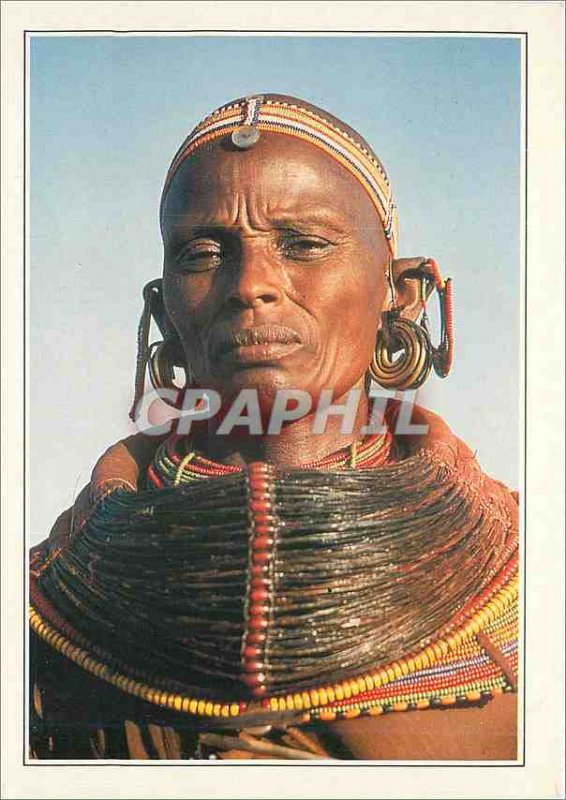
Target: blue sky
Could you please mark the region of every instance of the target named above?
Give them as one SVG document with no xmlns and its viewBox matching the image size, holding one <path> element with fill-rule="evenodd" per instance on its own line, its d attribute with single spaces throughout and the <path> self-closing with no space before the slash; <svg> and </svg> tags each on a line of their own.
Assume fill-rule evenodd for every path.
<svg viewBox="0 0 566 800">
<path fill-rule="evenodd" d="M 400 256 L 435 256 L 444 274 L 453 276 L 456 296 L 456 363 L 448 380 L 430 379 L 420 401 L 444 416 L 457 434 L 468 442 L 487 471 L 516 488 L 519 478 L 519 417 L 520 231 L 519 227 L 520 155 L 520 40 L 476 37 L 130 36 L 32 36 L 30 42 L 30 400 L 31 539 L 40 541 L 52 521 L 87 481 L 95 459 L 112 442 L 131 432 L 127 414 L 131 397 L 141 286 L 162 271 L 157 209 L 164 175 L 179 143 L 202 116 L 236 96 L 275 91 L 299 96 L 329 110 L 353 126 L 371 143 L 389 173 L 400 215 Z"/>
</svg>

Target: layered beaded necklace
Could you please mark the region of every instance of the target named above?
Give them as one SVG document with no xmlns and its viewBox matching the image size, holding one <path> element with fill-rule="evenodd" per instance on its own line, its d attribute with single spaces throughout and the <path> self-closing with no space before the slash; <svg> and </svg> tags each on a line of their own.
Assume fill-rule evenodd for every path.
<svg viewBox="0 0 566 800">
<path fill-rule="evenodd" d="M 302 470 L 277 470 L 262 462 L 243 468 L 219 465 L 193 452 L 189 445 L 173 438 L 160 446 L 148 474 L 148 491 L 112 493 L 97 504 L 77 536 L 52 559 L 40 559 L 32 572 L 33 627 L 37 632 L 82 666 L 128 692 L 177 710 L 220 717 L 243 713 L 254 697 L 273 711 L 300 710 L 311 706 L 321 719 L 351 710 L 348 698 L 364 689 L 360 711 L 384 706 L 377 686 L 403 679 L 416 668 L 448 653 L 482 627 L 480 596 L 491 602 L 513 576 L 516 541 L 504 516 L 486 508 L 479 493 L 426 452 L 391 465 L 385 463 L 392 440 L 388 437 L 374 437 Z M 508 686 L 505 674 L 491 665 L 493 686 Z M 410 679 L 399 686 L 401 698 L 415 693 Z M 428 652 L 412 665 L 401 657 Z M 473 670 L 479 670 L 478 653 L 473 652 Z M 493 612 L 482 624 L 496 624 Z"/>
<path fill-rule="evenodd" d="M 223 464 L 206 458 L 191 448 L 191 443 L 184 437 L 171 436 L 158 448 L 152 464 L 148 468 L 148 485 L 158 489 L 191 483 L 208 478 L 239 474 L 243 471 L 242 467 Z M 354 469 L 367 469 L 377 467 L 386 463 L 390 456 L 392 441 L 391 433 L 388 429 L 385 433 L 368 436 L 360 442 L 356 442 L 322 458 L 302 465 L 301 470 L 315 469 L 324 470 L 349 468 Z"/>
</svg>

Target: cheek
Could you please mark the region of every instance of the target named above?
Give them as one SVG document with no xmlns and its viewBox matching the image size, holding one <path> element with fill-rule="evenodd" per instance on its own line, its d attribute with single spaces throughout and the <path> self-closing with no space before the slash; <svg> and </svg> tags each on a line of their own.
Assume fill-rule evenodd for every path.
<svg viewBox="0 0 566 800">
<path fill-rule="evenodd" d="M 210 306 L 210 301 L 212 290 L 212 281 L 208 274 L 203 273 L 202 275 L 165 275 L 163 281 L 164 301 L 167 312 L 171 321 L 180 334 L 188 330 L 192 331 L 202 325 L 202 321 L 207 315 L 207 310 Z"/>
<path fill-rule="evenodd" d="M 336 340 L 362 351 L 367 349 L 366 343 L 373 347 L 386 292 L 384 282 L 381 278 L 377 268 L 373 266 L 369 269 L 350 269 L 332 286 L 326 285 L 320 295 L 321 306 L 319 320 L 322 327 L 326 330 L 329 340 Z"/>
</svg>

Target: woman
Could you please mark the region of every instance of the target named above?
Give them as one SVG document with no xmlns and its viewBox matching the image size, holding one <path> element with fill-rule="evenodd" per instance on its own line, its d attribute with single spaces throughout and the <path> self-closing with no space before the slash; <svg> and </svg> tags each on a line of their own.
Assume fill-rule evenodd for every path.
<svg viewBox="0 0 566 800">
<path fill-rule="evenodd" d="M 96 465 L 90 484 L 32 555 L 32 751 L 37 758 L 227 758 L 512 759 L 516 757 L 517 505 L 509 490 L 481 473 L 470 450 L 430 411 L 412 409 L 419 435 L 402 431 L 403 405 L 390 402 L 380 428 L 371 409 L 371 378 L 390 391 L 419 387 L 432 370 L 445 377 L 452 359 L 451 287 L 431 259 L 397 259 L 397 219 L 387 174 L 367 143 L 342 121 L 303 101 L 277 94 L 237 100 L 209 115 L 185 140 L 171 164 L 161 200 L 164 275 L 145 289 L 133 416 L 143 393 L 146 364 L 153 383 L 174 406 L 191 409 L 197 422 L 160 437 L 137 435 L 110 448 Z M 440 299 L 442 330 L 439 347 L 431 345 L 425 303 L 434 289 Z M 152 316 L 162 332 L 163 342 L 148 348 L 148 330 Z M 186 370 L 185 391 L 174 390 L 174 367 Z M 185 400 L 202 398 L 205 389 L 209 406 Z"/>
</svg>

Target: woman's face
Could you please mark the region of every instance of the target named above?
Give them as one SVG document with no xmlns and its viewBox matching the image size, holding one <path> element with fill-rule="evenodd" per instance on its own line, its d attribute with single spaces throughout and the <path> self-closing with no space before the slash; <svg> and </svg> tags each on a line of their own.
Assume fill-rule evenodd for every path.
<svg viewBox="0 0 566 800">
<path fill-rule="evenodd" d="M 262 133 L 259 143 L 248 151 L 237 151 L 223 139 L 200 149 L 180 167 L 167 194 L 163 218 L 164 260 L 164 296 L 167 313 L 178 332 L 198 385 L 216 389 L 227 400 L 243 388 L 256 388 L 267 406 L 278 388 L 304 390 L 316 401 L 322 389 L 332 388 L 336 399 L 361 382 L 372 356 L 379 319 L 388 294 L 385 275 L 388 250 L 381 223 L 368 196 L 356 180 L 334 160 L 310 144 L 283 135 Z"/>
</svg>

